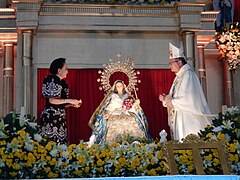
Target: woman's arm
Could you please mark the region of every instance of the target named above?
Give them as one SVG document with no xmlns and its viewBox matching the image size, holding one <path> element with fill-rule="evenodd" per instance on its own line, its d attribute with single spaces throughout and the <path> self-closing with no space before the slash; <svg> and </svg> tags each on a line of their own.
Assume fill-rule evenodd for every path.
<svg viewBox="0 0 240 180">
<path fill-rule="evenodd" d="M 81 103 L 82 105 L 82 100 L 80 99 L 81 100 L 73 99 L 65 99 L 53 98 L 49 98 L 49 101 L 50 103 L 55 105 L 68 104 L 67 106 L 72 106 L 77 108 L 80 107 Z"/>
</svg>

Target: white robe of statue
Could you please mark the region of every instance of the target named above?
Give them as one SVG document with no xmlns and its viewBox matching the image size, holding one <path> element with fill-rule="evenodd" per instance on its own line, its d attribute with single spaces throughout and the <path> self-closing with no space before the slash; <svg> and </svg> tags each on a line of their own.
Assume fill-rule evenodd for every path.
<svg viewBox="0 0 240 180">
<path fill-rule="evenodd" d="M 168 121 L 171 130 L 172 136 L 175 140 L 180 140 L 185 137 L 189 134 L 197 134 L 200 130 L 204 129 L 207 125 L 211 123 L 211 118 L 212 118 L 210 110 L 208 106 L 204 95 L 198 78 L 189 65 L 185 64 L 177 73 L 171 88 L 168 96 L 172 99 L 172 103 L 175 109 L 168 109 L 169 118 Z M 165 103 L 162 104 L 166 107 Z"/>
</svg>

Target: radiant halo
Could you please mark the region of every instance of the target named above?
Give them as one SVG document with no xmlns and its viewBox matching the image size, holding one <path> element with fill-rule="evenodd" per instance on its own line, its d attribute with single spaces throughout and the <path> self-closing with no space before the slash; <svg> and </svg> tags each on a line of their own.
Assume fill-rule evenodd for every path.
<svg viewBox="0 0 240 180">
<path fill-rule="evenodd" d="M 101 86 L 99 88 L 100 90 L 104 90 L 106 95 L 107 94 L 111 91 L 110 77 L 117 72 L 121 72 L 125 74 L 128 78 L 128 82 L 127 89 L 130 93 L 138 89 L 135 88 L 136 84 L 141 82 L 141 81 L 137 79 L 137 75 L 141 73 L 138 70 L 137 73 L 134 69 L 134 60 L 130 57 L 126 57 L 128 58 L 123 61 L 121 60 L 121 56 L 122 57 L 120 52 L 117 52 L 115 60 L 110 58 L 108 64 L 104 64 L 103 66 L 103 70 L 99 70 L 98 73 L 100 74 L 100 78 L 97 79 L 97 81 L 101 83 Z"/>
</svg>

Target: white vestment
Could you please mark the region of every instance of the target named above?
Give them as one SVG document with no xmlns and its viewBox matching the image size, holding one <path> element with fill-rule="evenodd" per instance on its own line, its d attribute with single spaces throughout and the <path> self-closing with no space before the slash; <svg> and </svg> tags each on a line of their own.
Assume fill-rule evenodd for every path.
<svg viewBox="0 0 240 180">
<path fill-rule="evenodd" d="M 168 113 L 169 117 L 168 122 L 171 130 L 172 136 L 175 140 L 180 140 L 185 137 L 189 134 L 194 133 L 192 134 L 197 134 L 200 130 L 204 129 L 207 125 L 211 123 L 211 119 L 212 117 L 208 106 L 205 98 L 198 78 L 189 65 L 185 64 L 177 73 L 169 93 L 168 97 L 172 99 L 172 103 L 174 107 L 173 109 L 168 109 Z M 163 104 L 166 108 L 166 103 L 168 98 L 166 98 Z"/>
</svg>

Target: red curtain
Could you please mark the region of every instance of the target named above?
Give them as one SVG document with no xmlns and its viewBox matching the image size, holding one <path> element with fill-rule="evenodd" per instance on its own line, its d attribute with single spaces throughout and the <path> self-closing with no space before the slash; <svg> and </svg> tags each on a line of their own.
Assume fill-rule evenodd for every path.
<svg viewBox="0 0 240 180">
<path fill-rule="evenodd" d="M 240 22 L 240 1 L 238 0 L 234 0 L 234 22 Z"/>
<path fill-rule="evenodd" d="M 81 107 L 77 109 L 73 108 L 67 108 L 68 138 L 70 143 L 79 143 L 79 140 L 87 141 L 91 134 L 91 130 L 88 126 L 88 122 L 92 114 L 102 100 L 104 96 L 104 92 L 99 90 L 100 84 L 97 80 L 100 76 L 97 69 L 69 69 L 67 80 L 69 87 L 69 98 L 82 99 L 83 103 Z M 139 69 L 140 74 L 138 75 L 138 79 L 142 81 L 137 86 L 138 90 L 137 93 L 141 103 L 141 107 L 142 107 L 148 120 L 149 126 L 149 131 L 150 135 L 154 138 L 159 138 L 159 132 L 163 129 L 167 130 L 170 135 L 167 120 L 167 113 L 166 108 L 164 108 L 158 98 L 159 93 L 167 93 L 169 90 L 175 76 L 170 70 L 158 69 L 153 69 L 149 70 L 145 69 Z M 48 69 L 39 68 L 37 72 L 38 72 L 38 79 L 37 86 L 38 92 L 37 103 L 38 105 L 37 110 L 38 120 L 40 117 L 41 111 L 45 104 L 45 100 L 41 97 L 41 88 L 44 77 L 48 75 L 49 73 Z M 114 73 L 111 77 L 110 81 L 111 83 L 118 79 L 124 80 L 127 85 L 128 78 L 122 73 Z"/>
</svg>

